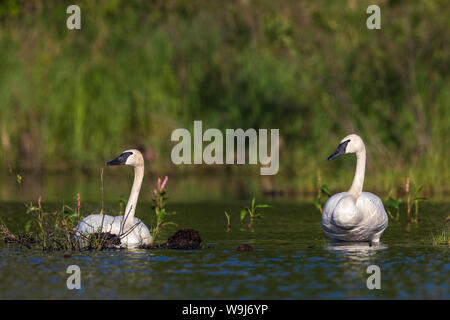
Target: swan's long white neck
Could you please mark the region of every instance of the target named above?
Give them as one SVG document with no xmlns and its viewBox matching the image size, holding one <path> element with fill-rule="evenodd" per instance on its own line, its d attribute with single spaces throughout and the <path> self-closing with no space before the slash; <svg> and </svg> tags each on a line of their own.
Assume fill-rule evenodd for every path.
<svg viewBox="0 0 450 320">
<path fill-rule="evenodd" d="M 365 172 L 366 156 L 366 150 L 364 145 L 363 148 L 357 151 L 356 153 L 356 157 L 357 161 L 356 166 L 355 175 L 351 186 L 347 193 L 348 194 L 353 196 L 357 198 L 361 195 L 363 187 L 364 181 Z"/>
<path fill-rule="evenodd" d="M 144 175 L 144 164 L 139 166 L 135 166 L 134 169 L 135 173 L 134 180 L 129 198 L 124 214 L 124 220 L 123 230 L 126 231 L 134 225 L 134 218 L 136 206 Z"/>
</svg>

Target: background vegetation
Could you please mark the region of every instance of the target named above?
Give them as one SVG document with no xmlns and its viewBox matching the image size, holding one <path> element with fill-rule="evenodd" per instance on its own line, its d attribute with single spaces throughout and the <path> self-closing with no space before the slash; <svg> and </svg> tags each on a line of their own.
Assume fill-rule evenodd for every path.
<svg viewBox="0 0 450 320">
<path fill-rule="evenodd" d="M 351 132 L 360 133 L 369 147 L 367 187 L 387 193 L 394 188 L 400 189 L 408 175 L 423 186 L 427 193 L 449 191 L 450 104 L 449 51 L 450 7 L 448 0 L 406 1 L 337 1 L 163 0 L 76 1 L 82 11 L 82 31 L 71 31 L 66 28 L 66 9 L 73 1 L 6 0 L 0 3 L 0 161 L 4 174 L 29 171 L 46 172 L 96 168 L 131 145 L 144 149 L 152 171 L 174 174 L 212 170 L 201 166 L 175 167 L 170 160 L 172 130 L 183 127 L 193 130 L 193 120 L 203 120 L 203 128 L 280 128 L 281 142 L 279 175 L 269 178 L 271 187 L 314 190 L 318 170 L 324 181 L 334 188 L 349 187 L 355 160 L 348 157 L 327 164 L 324 160 L 334 149 L 342 137 Z M 366 29 L 366 8 L 373 2 L 381 6 L 382 30 Z M 258 177 L 258 170 L 248 166 L 223 166 L 212 168 L 218 173 L 248 171 Z"/>
</svg>

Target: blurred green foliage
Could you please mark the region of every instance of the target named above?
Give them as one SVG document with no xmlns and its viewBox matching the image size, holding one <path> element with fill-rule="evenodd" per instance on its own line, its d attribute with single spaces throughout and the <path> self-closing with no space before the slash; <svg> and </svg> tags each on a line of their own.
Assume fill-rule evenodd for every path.
<svg viewBox="0 0 450 320">
<path fill-rule="evenodd" d="M 280 175 L 290 176 L 295 187 L 315 186 L 315 169 L 320 168 L 332 188 L 338 184 L 350 185 L 355 160 L 349 159 L 327 163 L 323 160 L 332 152 L 342 137 L 351 132 L 360 133 L 368 146 L 368 185 L 387 190 L 401 185 L 406 175 L 414 177 L 427 190 L 449 189 L 450 102 L 449 51 L 450 8 L 448 0 L 398 1 L 338 1 L 156 0 L 75 1 L 81 8 L 81 31 L 71 31 L 66 28 L 66 9 L 73 1 L 6 0 L 0 3 L 0 164 L 11 170 L 88 168 L 94 163 L 101 163 L 130 146 L 144 148 L 148 159 L 158 155 L 152 162 L 152 169 L 199 170 L 199 166 L 175 167 L 170 163 L 170 151 L 174 144 L 170 140 L 171 131 L 182 126 L 192 130 L 193 120 L 203 120 L 204 127 L 231 128 L 281 128 Z M 381 6 L 381 30 L 366 29 L 366 6 L 375 3 Z"/>
</svg>

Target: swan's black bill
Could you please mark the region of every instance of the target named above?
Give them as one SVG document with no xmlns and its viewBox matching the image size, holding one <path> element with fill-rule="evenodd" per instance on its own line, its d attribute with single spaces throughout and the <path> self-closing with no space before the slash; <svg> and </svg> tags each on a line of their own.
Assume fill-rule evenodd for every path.
<svg viewBox="0 0 450 320">
<path fill-rule="evenodd" d="M 339 144 L 339 145 L 336 149 L 327 159 L 328 160 L 330 160 L 338 157 L 346 153 L 346 149 L 347 145 L 350 141 L 350 139 Z"/>
<path fill-rule="evenodd" d="M 106 163 L 105 165 L 107 166 L 120 165 L 124 165 L 126 162 L 128 157 L 134 153 L 131 152 L 125 152 L 123 153 L 113 160 Z"/>
</svg>

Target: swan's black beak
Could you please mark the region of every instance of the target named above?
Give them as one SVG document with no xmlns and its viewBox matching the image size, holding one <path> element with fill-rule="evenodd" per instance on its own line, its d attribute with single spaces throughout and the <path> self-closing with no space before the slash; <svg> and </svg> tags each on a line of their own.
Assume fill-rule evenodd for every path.
<svg viewBox="0 0 450 320">
<path fill-rule="evenodd" d="M 350 141 L 351 140 L 347 140 L 343 142 L 339 144 L 339 145 L 336 149 L 327 159 L 328 160 L 330 160 L 338 157 L 346 153 L 346 149 L 347 145 Z"/>
<path fill-rule="evenodd" d="M 125 152 L 123 153 L 113 160 L 110 161 L 105 164 L 107 166 L 121 165 L 125 165 L 126 162 L 128 157 L 132 154 L 134 154 L 131 152 Z"/>
</svg>

